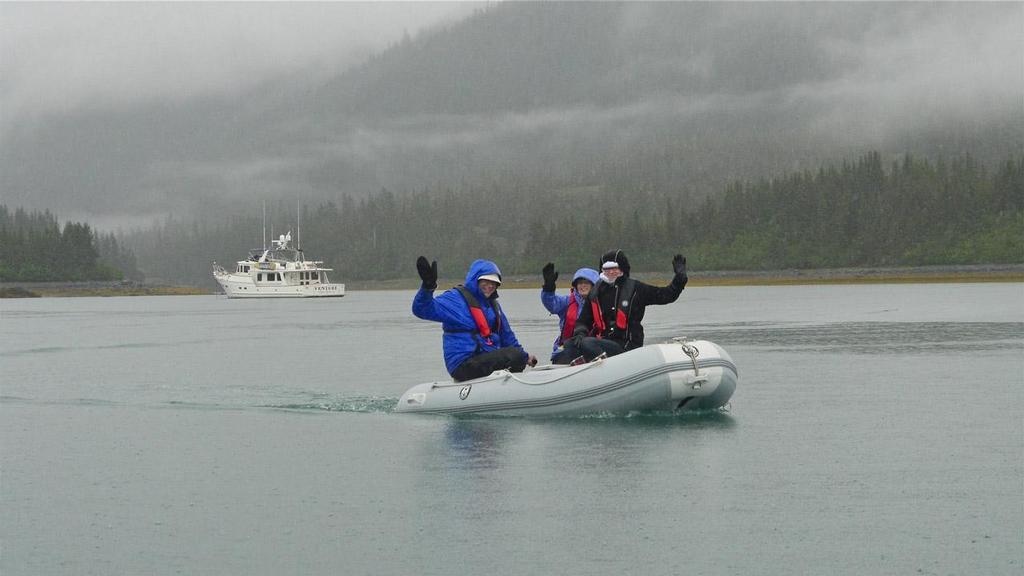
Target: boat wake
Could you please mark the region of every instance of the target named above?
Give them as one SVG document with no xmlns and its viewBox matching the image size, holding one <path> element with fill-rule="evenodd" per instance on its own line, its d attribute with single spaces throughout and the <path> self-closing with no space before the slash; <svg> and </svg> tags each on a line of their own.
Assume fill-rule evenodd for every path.
<svg viewBox="0 0 1024 576">
<path fill-rule="evenodd" d="M 360 396 L 353 396 L 333 399 L 318 399 L 314 401 L 261 406 L 265 408 L 299 411 L 317 411 L 363 413 L 392 413 L 398 398 L 394 397 Z"/>
</svg>

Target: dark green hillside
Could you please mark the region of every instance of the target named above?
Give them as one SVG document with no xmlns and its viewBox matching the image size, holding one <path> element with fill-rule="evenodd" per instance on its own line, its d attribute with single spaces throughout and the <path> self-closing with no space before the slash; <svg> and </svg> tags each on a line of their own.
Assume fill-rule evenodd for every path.
<svg viewBox="0 0 1024 576">
<path fill-rule="evenodd" d="M 383 116 L 430 114 L 492 114 L 590 104 L 597 106 L 621 105 L 660 94 L 696 95 L 734 95 L 776 90 L 802 83 L 840 77 L 857 63 L 851 58 L 838 56 L 832 47 L 841 42 L 860 43 L 878 18 L 898 20 L 912 12 L 909 8 L 890 5 L 863 6 L 802 4 L 798 5 L 748 3 L 736 5 L 689 2 L 646 3 L 512 2 L 493 6 L 456 25 L 399 44 L 323 88 L 321 96 L 345 112 Z"/>
<path fill-rule="evenodd" d="M 1021 262 L 1021 160 L 1024 156 L 1024 73 L 1019 33 L 1024 17 L 1023 3 L 791 2 L 501 2 L 462 21 L 402 40 L 356 67 L 326 78 L 297 72 L 267 81 L 243 95 L 78 110 L 34 124 L 15 121 L 11 138 L 0 140 L 0 192 L 43 209 L 79 202 L 77 213 L 132 214 L 154 226 L 117 237 L 153 280 L 211 286 L 210 261 L 229 265 L 261 243 L 261 201 L 279 202 L 271 217 L 278 233 L 294 226 L 296 199 L 303 205 L 303 248 L 337 269 L 336 280 L 408 278 L 416 254 L 438 257 L 449 275 L 481 256 L 495 258 L 509 272 L 534 273 L 548 259 L 581 266 L 615 244 L 632 252 L 636 270 L 657 270 L 679 249 L 691 256 L 695 270 Z M 9 267 L 7 274 L 45 276 L 62 269 L 44 250 L 32 265 L 46 268 Z M 92 244 L 110 265 L 124 258 L 106 241 Z"/>
<path fill-rule="evenodd" d="M 987 167 L 1024 153 L 1024 73 L 1019 35 L 1024 18 L 1023 3 L 869 2 L 503 2 L 492 4 L 464 20 L 404 39 L 353 68 L 322 77 L 308 69 L 270 78 L 245 93 L 117 106 L 82 107 L 40 120 L 12 116 L 10 136 L 0 140 L 0 190 L 9 205 L 131 217 L 133 222 L 151 222 L 171 213 L 184 222 L 269 201 L 300 199 L 307 205 L 371 197 L 384 188 L 400 195 L 419 190 L 518 188 L 549 191 L 592 188 L 675 197 L 689 204 L 724 190 L 729 183 L 816 169 L 822 164 L 876 150 L 886 161 L 905 153 L 931 161 L 969 154 Z"/>
<path fill-rule="evenodd" d="M 376 189 L 406 190 L 432 184 L 483 186 L 510 173 L 532 186 L 553 187 L 584 185 L 639 186 L 664 193 L 684 188 L 696 198 L 718 191 L 734 179 L 755 179 L 796 169 L 812 169 L 829 160 L 875 149 L 888 158 L 908 151 L 928 159 L 969 154 L 990 165 L 1024 152 L 1024 115 L 1017 100 L 987 98 L 988 87 L 957 78 L 958 63 L 943 72 L 929 70 L 949 39 L 938 36 L 947 19 L 969 21 L 978 14 L 1002 12 L 1009 21 L 1023 17 L 1017 6 L 893 3 L 721 3 L 687 2 L 640 3 L 506 2 L 484 9 L 463 22 L 402 42 L 322 87 L 296 109 L 311 110 L 307 125 L 330 127 L 322 138 L 356 147 L 364 158 L 342 158 L 316 168 L 316 185 L 361 196 L 368 190 L 345 182 L 372 183 L 369 166 L 376 166 Z M 961 102 L 946 94 L 946 83 L 973 85 L 979 94 Z M 908 47 L 907 36 L 923 46 L 934 41 L 936 54 Z M 346 139 L 353 130 L 365 130 L 371 139 Z M 1007 78 L 1008 85 L 1020 85 L 1020 78 Z"/>
</svg>

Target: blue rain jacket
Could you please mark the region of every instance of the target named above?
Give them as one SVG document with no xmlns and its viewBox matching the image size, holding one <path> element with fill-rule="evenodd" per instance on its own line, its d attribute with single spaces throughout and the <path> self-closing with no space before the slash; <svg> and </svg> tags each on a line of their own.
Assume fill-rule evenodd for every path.
<svg viewBox="0 0 1024 576">
<path fill-rule="evenodd" d="M 432 291 L 425 290 L 421 287 L 413 299 L 412 311 L 415 316 L 422 319 L 441 322 L 443 330 L 443 350 L 446 368 L 450 374 L 455 371 L 462 362 L 474 355 L 512 346 L 519 348 L 525 359 L 529 356 L 522 348 L 510 326 L 506 316 L 502 311 L 500 330 L 492 334 L 490 346 L 476 333 L 477 327 L 471 314 L 469 305 L 457 289 L 450 289 L 435 298 Z M 494 320 L 494 309 L 479 291 L 478 282 L 479 277 L 486 274 L 501 274 L 495 263 L 487 260 L 477 260 L 472 263 L 466 276 L 464 286 L 477 298 L 488 322 L 493 326 Z M 492 298 L 499 297 L 496 290 Z"/>
<path fill-rule="evenodd" d="M 569 295 L 560 296 L 553 292 L 546 292 L 541 289 L 541 302 L 550 313 L 559 315 L 559 330 L 553 344 L 552 360 L 562 351 L 561 341 L 561 335 L 565 325 L 567 312 L 571 302 L 574 298 L 577 303 L 577 320 L 583 310 L 586 299 L 581 296 L 572 288 Z M 595 270 L 588 268 L 582 268 L 576 271 L 572 280 L 573 284 L 580 278 L 586 279 L 596 286 L 600 274 Z"/>
</svg>

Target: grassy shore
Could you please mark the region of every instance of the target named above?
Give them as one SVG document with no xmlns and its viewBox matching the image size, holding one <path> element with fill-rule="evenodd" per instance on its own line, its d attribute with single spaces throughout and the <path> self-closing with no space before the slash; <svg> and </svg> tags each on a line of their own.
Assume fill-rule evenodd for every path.
<svg viewBox="0 0 1024 576">
<path fill-rule="evenodd" d="M 761 271 L 691 271 L 688 287 L 721 286 L 821 285 L 838 284 L 1024 282 L 1024 265 L 977 265 L 973 266 L 940 266 L 905 268 L 861 268 L 837 269 Z M 183 286 L 149 286 L 142 284 L 74 284 L 49 283 L 42 285 L 0 285 L 0 298 L 42 297 L 173 295 L 207 295 L 220 293 L 209 289 Z M 346 281 L 346 290 L 415 290 L 420 284 L 418 277 L 378 281 Z M 539 273 L 535 276 L 508 275 L 504 278 L 503 289 L 540 289 L 541 281 Z M 668 274 L 634 273 L 634 278 L 655 285 L 666 285 L 672 279 Z M 438 288 L 446 289 L 462 282 L 462 279 L 440 279 Z M 561 274 L 558 285 L 560 289 L 567 288 L 570 272 Z"/>
<path fill-rule="evenodd" d="M 20 286 L 0 287 L 0 298 L 70 297 L 97 297 L 130 296 L 175 295 L 208 295 L 214 293 L 209 290 L 200 288 L 176 286 L 146 286 L 142 285 L 126 286 L 88 286 L 66 285 L 49 285 L 45 286 Z"/>
<path fill-rule="evenodd" d="M 1024 282 L 1024 265 L 976 265 L 972 266 L 939 266 L 904 268 L 868 268 L 756 271 L 692 271 L 689 275 L 688 287 L 709 286 L 746 286 L 912 283 Z M 353 281 L 346 284 L 347 290 L 411 290 L 419 287 L 419 278 L 408 278 L 396 280 L 374 281 Z M 506 289 L 539 289 L 542 283 L 539 272 L 536 276 L 506 275 L 502 287 Z M 655 285 L 666 285 L 672 279 L 668 274 L 646 273 L 634 273 L 633 278 Z M 463 279 L 439 279 L 439 289 L 445 289 L 461 283 Z M 570 273 L 561 273 L 558 282 L 559 288 L 567 288 Z"/>
<path fill-rule="evenodd" d="M 782 276 L 774 277 L 746 277 L 712 278 L 691 280 L 687 286 L 745 286 L 768 285 L 809 285 L 832 284 L 869 284 L 906 283 L 972 283 L 995 282 L 1024 282 L 1024 273 L 1000 274 L 996 272 L 986 274 L 928 274 L 912 275 L 884 274 L 865 276 L 819 277 Z"/>
<path fill-rule="evenodd" d="M 95 297 L 122 296 L 187 295 L 209 295 L 214 293 L 207 289 L 183 286 L 139 286 L 137 287 L 115 288 L 83 288 L 45 289 L 37 290 L 40 296 L 49 297 L 88 296 Z"/>
</svg>

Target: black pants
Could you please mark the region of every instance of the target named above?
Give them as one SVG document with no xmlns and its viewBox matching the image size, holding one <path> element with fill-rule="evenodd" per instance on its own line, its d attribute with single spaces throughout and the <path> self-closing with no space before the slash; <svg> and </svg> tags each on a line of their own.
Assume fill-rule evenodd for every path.
<svg viewBox="0 0 1024 576">
<path fill-rule="evenodd" d="M 610 357 L 624 352 L 623 346 L 615 341 L 607 339 L 600 339 L 592 337 L 585 337 L 578 348 L 570 342 L 566 342 L 564 350 L 551 361 L 555 364 L 568 364 L 577 357 L 583 356 L 585 360 L 589 362 L 603 353 Z"/>
<path fill-rule="evenodd" d="M 463 381 L 486 376 L 497 370 L 507 369 L 513 372 L 522 372 L 525 368 L 527 360 L 523 351 L 516 347 L 507 347 L 473 356 L 461 363 L 451 374 L 455 381 Z"/>
</svg>

